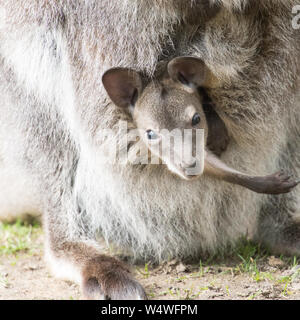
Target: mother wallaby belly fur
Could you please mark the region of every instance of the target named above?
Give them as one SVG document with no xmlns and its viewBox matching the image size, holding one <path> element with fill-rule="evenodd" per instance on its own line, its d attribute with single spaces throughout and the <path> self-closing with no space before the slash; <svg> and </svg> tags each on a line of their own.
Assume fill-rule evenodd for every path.
<svg viewBox="0 0 300 320">
<path fill-rule="evenodd" d="M 187 54 L 201 57 L 216 76 L 208 92 L 216 106 L 216 110 L 226 125 L 231 141 L 222 158 L 229 164 L 248 173 L 264 174 L 281 168 L 300 175 L 300 141 L 299 137 L 300 109 L 299 85 L 300 81 L 300 32 L 292 28 L 292 8 L 296 1 L 270 1 L 264 4 L 257 0 L 210 1 L 213 6 L 207 15 L 202 1 L 170 1 L 122 0 L 73 2 L 67 5 L 61 1 L 23 1 L 17 4 L 11 0 L 3 0 L 0 5 L 0 126 L 0 152 L 0 180 L 4 179 L 1 173 L 2 159 L 9 159 L 11 169 L 22 168 L 34 195 L 32 206 L 43 213 L 48 247 L 55 259 L 63 258 L 71 263 L 76 262 L 84 283 L 88 273 L 97 272 L 87 266 L 95 262 L 98 252 L 96 240 L 101 236 L 109 243 L 113 243 L 131 252 L 135 258 L 157 261 L 174 257 L 194 257 L 204 253 L 212 253 L 234 243 L 241 235 L 249 234 L 277 251 L 300 254 L 300 229 L 294 219 L 299 213 L 300 202 L 299 189 L 282 196 L 264 196 L 203 176 L 199 180 L 187 182 L 171 174 L 166 167 L 157 165 L 138 166 L 114 163 L 108 156 L 111 144 L 120 143 L 119 120 L 128 121 L 129 128 L 135 128 L 129 116 L 117 107 L 113 108 L 100 80 L 106 70 L 114 66 L 130 67 L 153 77 L 158 62 L 174 56 Z M 101 129 L 110 128 L 114 133 L 106 138 L 101 135 Z M 199 19 L 194 17 L 195 12 L 199 12 Z M 5 143 L 11 147 L 2 148 Z M 96 257 L 90 262 L 89 256 Z"/>
</svg>

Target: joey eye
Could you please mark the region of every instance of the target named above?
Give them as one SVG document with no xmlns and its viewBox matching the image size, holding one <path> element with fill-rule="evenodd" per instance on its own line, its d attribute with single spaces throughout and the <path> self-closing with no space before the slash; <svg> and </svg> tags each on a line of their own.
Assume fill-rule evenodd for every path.
<svg viewBox="0 0 300 320">
<path fill-rule="evenodd" d="M 154 140 L 158 139 L 159 136 L 152 130 L 148 130 L 146 131 L 146 135 L 148 139 L 149 140 Z"/>
<path fill-rule="evenodd" d="M 196 113 L 193 117 L 192 121 L 192 125 L 195 126 L 199 124 L 201 120 L 201 118 L 199 114 L 200 113 Z"/>
</svg>

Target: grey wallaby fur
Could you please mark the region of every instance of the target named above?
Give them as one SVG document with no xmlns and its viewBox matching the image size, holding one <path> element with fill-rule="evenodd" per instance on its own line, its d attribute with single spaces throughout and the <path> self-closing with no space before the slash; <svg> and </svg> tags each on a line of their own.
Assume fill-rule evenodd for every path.
<svg viewBox="0 0 300 320">
<path fill-rule="evenodd" d="M 136 128 L 130 114 L 113 105 L 104 88 L 101 79 L 106 70 L 115 67 L 130 68 L 142 73 L 150 81 L 159 71 L 159 64 L 178 56 L 193 56 L 201 58 L 214 76 L 207 82 L 206 93 L 213 104 L 208 123 L 220 137 L 227 136 L 219 156 L 227 165 L 245 173 L 262 175 L 282 169 L 296 176 L 300 175 L 300 55 L 300 33 L 292 25 L 292 7 L 299 3 L 295 0 L 99 0 L 72 1 L 58 0 L 49 1 L 43 0 L 2 0 L 0 4 L 0 213 L 1 219 L 10 219 L 25 213 L 42 213 L 45 233 L 45 253 L 49 266 L 56 275 L 80 283 L 85 297 L 91 299 L 143 299 L 147 296 L 123 262 L 103 254 L 101 239 L 122 249 L 135 259 L 158 262 L 173 258 L 195 258 L 233 246 L 245 233 L 275 253 L 300 255 L 300 197 L 298 187 L 288 194 L 277 196 L 259 195 L 244 188 L 218 180 L 205 174 L 196 180 L 187 181 L 171 173 L 165 165 L 135 165 L 110 161 L 111 146 L 119 144 L 122 138 L 119 125 L 120 120 L 127 121 L 129 132 Z M 108 136 L 100 134 L 107 128 L 113 133 Z"/>
</svg>

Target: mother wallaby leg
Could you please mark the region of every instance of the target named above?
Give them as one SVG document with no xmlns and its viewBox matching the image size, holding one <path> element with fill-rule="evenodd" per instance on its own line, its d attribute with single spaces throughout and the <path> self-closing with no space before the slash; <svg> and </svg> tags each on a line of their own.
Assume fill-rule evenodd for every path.
<svg viewBox="0 0 300 320">
<path fill-rule="evenodd" d="M 141 300 L 147 298 L 142 286 L 135 280 L 126 264 L 112 257 L 100 253 L 102 252 L 96 248 L 98 247 L 84 242 L 80 242 L 61 241 L 61 239 L 51 238 L 47 250 L 46 258 L 54 274 L 58 277 L 77 282 L 81 287 L 85 299 L 116 300 Z"/>
<path fill-rule="evenodd" d="M 49 196 L 45 195 L 44 226 L 46 237 L 45 257 L 55 276 L 73 281 L 80 284 L 84 298 L 89 299 L 110 299 L 114 300 L 131 299 L 146 299 L 146 295 L 142 287 L 133 277 L 128 266 L 115 258 L 105 255 L 103 248 L 91 229 L 91 225 L 85 221 L 87 213 L 85 206 L 81 198 L 81 193 L 76 188 L 79 172 L 80 160 L 74 158 L 74 154 L 66 151 L 61 160 L 62 166 L 60 169 L 54 168 L 53 172 L 49 172 L 45 187 Z"/>
<path fill-rule="evenodd" d="M 45 217 L 46 241 L 45 256 L 49 266 L 55 276 L 76 282 L 81 286 L 82 292 L 85 299 L 104 300 L 121 300 L 125 299 L 133 300 L 137 299 L 141 300 L 147 298 L 143 288 L 133 277 L 128 266 L 124 263 L 111 256 L 104 255 L 102 249 L 99 244 L 91 240 L 81 240 L 85 236 L 74 236 L 74 240 L 70 240 L 70 235 L 65 227 L 60 226 L 60 211 L 64 206 L 57 207 L 47 211 Z"/>
</svg>

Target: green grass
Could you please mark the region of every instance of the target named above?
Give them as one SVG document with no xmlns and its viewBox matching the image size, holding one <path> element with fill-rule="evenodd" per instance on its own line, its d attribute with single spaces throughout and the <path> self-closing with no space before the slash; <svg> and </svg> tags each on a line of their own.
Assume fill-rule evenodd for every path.
<svg viewBox="0 0 300 320">
<path fill-rule="evenodd" d="M 144 267 L 144 270 L 143 270 L 138 267 L 136 268 L 137 272 L 141 274 L 141 276 L 142 274 L 144 278 L 149 278 L 150 274 L 149 267 L 149 263 L 146 263 Z"/>
<path fill-rule="evenodd" d="M 240 259 L 241 263 L 240 262 L 239 267 L 242 272 L 253 273 L 257 273 L 258 269 L 257 265 L 259 260 L 262 260 L 269 256 L 268 252 L 266 250 L 262 250 L 261 247 L 249 241 L 242 241 L 240 245 L 236 248 L 235 252 L 236 256 Z"/>
<path fill-rule="evenodd" d="M 34 222 L 31 224 L 18 220 L 16 223 L 12 224 L 4 223 L 0 222 L 0 255 L 16 254 L 21 252 L 32 253 L 34 252 L 38 245 L 34 242 L 42 233 L 40 225 L 38 223 Z"/>
</svg>

